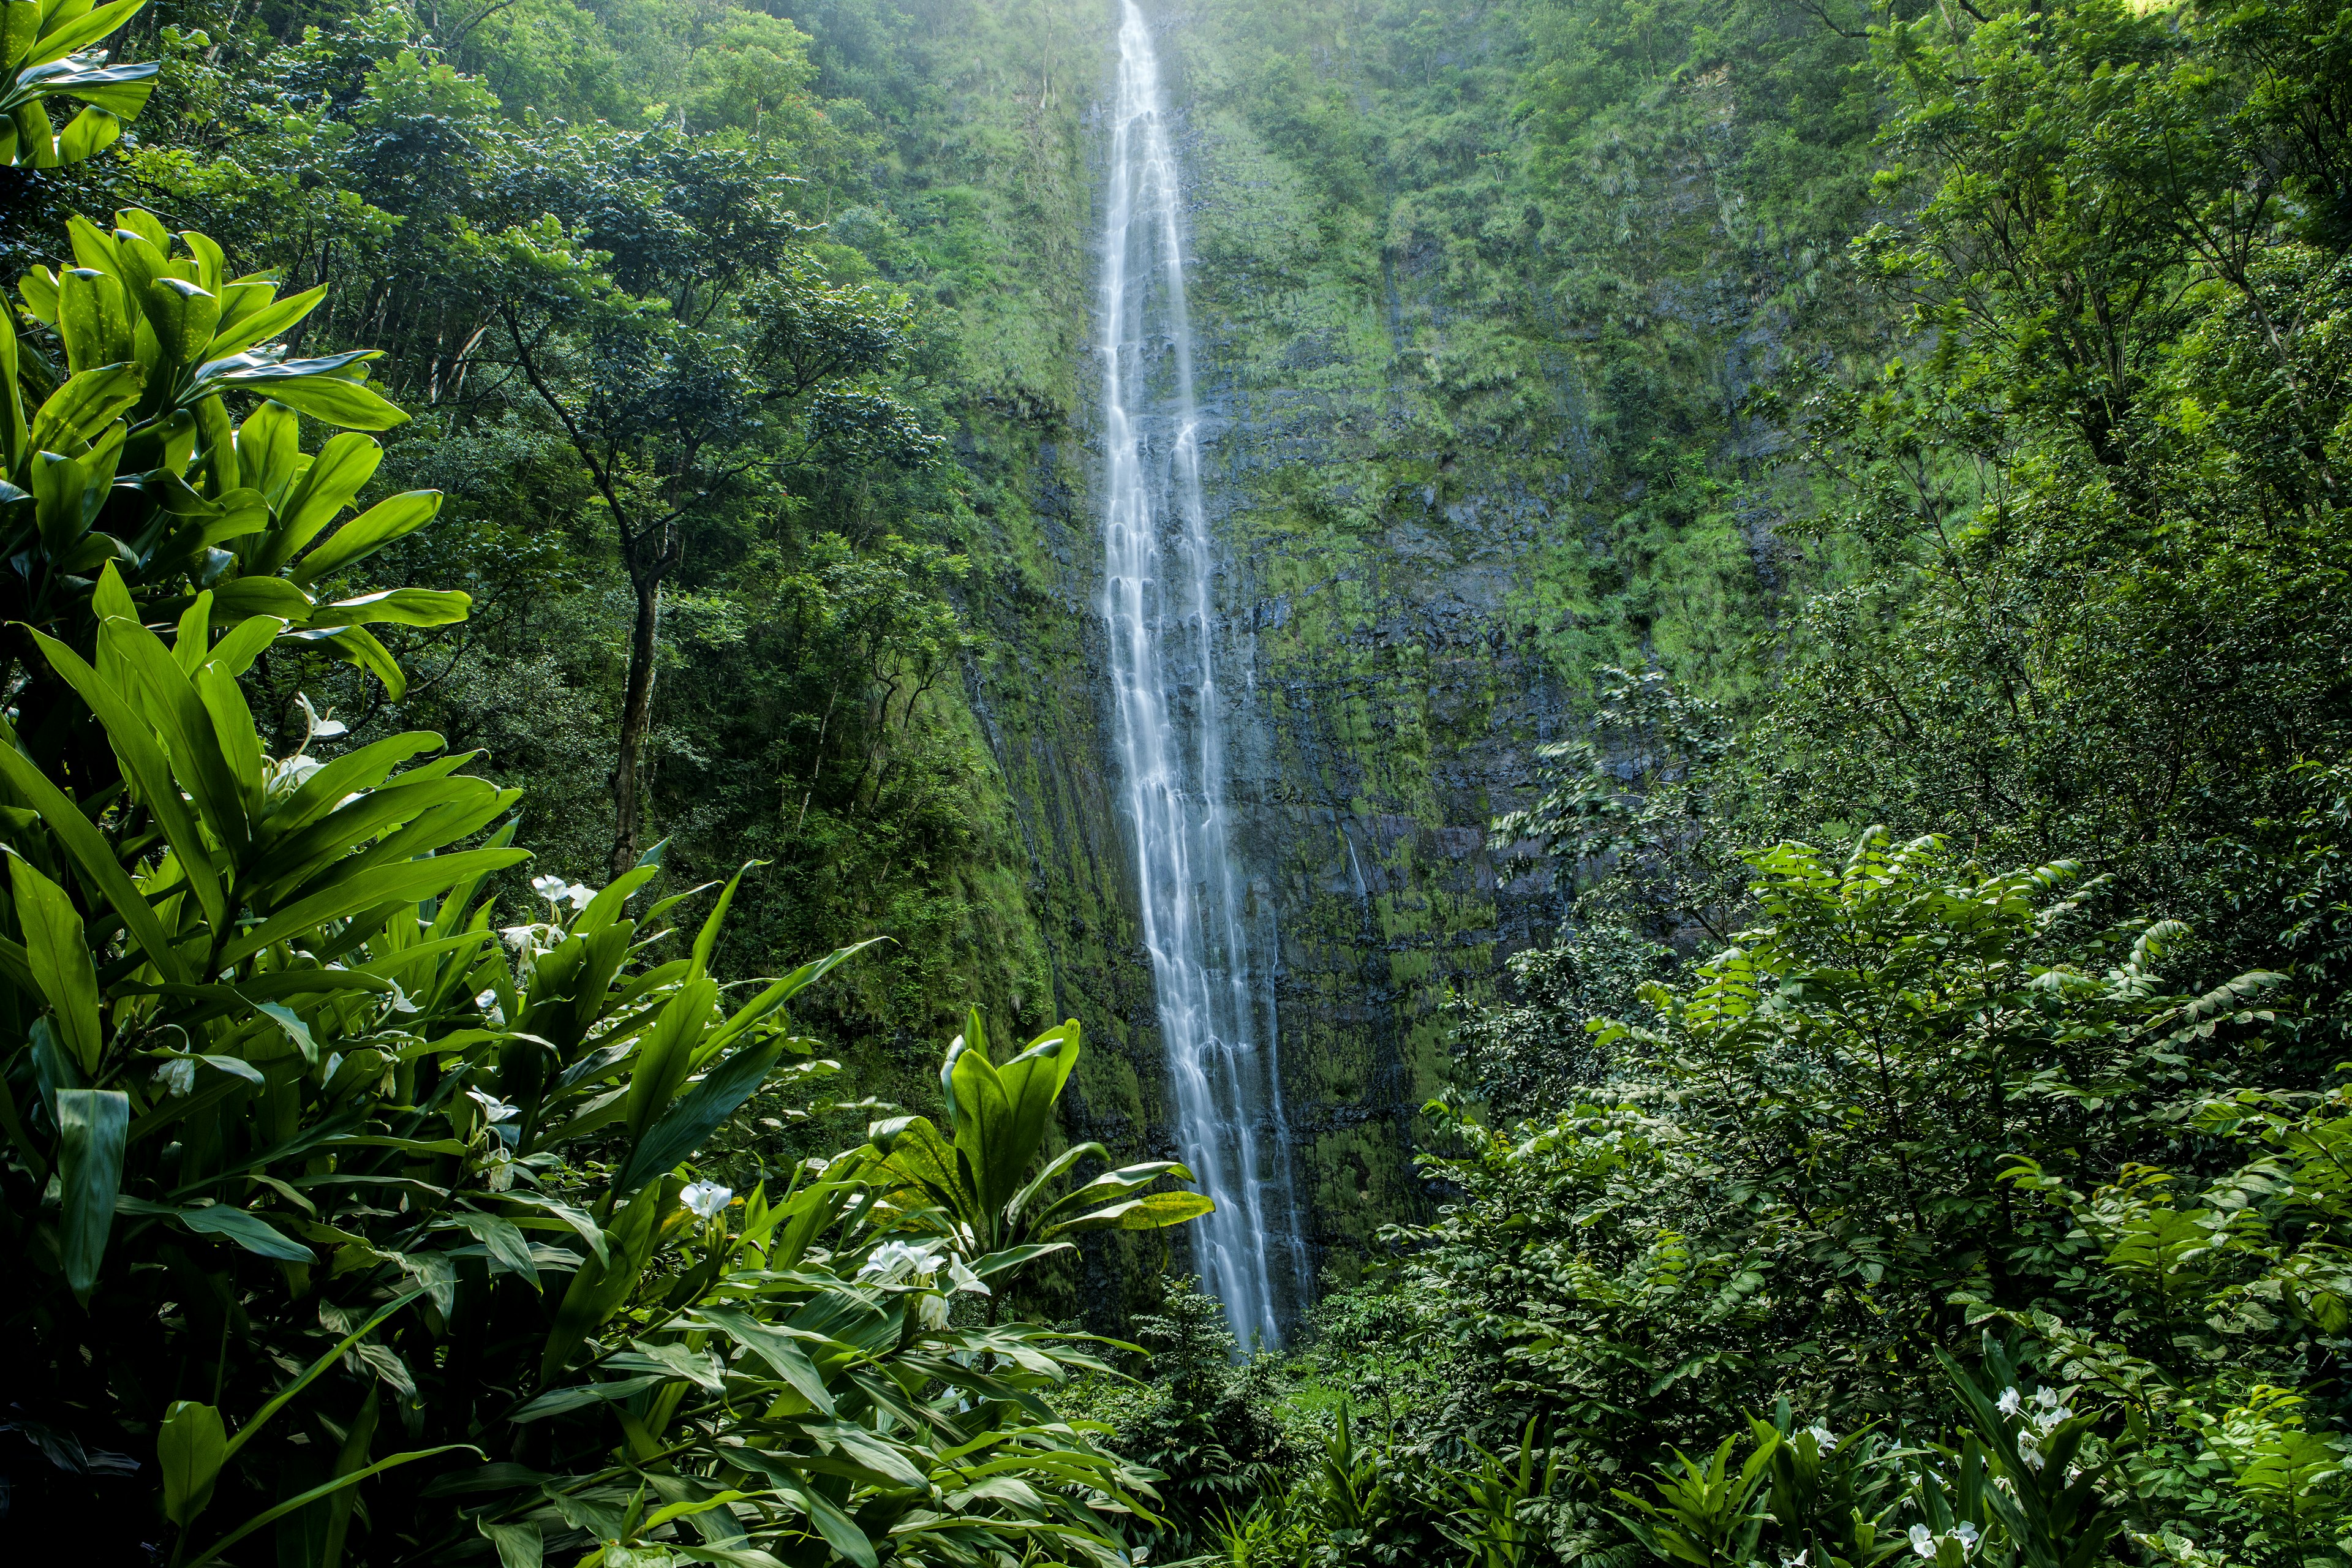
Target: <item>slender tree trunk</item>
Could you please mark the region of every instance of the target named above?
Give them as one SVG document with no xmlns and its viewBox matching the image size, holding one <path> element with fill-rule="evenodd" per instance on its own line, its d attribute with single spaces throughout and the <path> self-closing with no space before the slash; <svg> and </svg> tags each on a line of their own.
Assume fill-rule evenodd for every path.
<svg viewBox="0 0 2352 1568">
<path fill-rule="evenodd" d="M 660 584 L 659 576 L 647 576 L 635 581 L 636 604 L 626 679 L 625 696 L 613 787 L 615 808 L 615 836 L 607 868 L 609 878 L 617 879 L 635 865 L 640 854 L 642 773 L 645 747 L 649 731 L 655 675 Z"/>
</svg>

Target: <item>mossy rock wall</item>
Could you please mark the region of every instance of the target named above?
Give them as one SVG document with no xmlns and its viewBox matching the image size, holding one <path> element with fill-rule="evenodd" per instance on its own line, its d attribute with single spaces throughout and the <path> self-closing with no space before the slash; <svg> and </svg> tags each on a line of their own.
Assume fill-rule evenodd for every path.
<svg viewBox="0 0 2352 1568">
<path fill-rule="evenodd" d="M 1433 1198 L 1412 1166 L 1416 1109 L 1448 1073 L 1444 999 L 1491 995 L 1507 955 L 1555 931 L 1567 897 L 1539 857 L 1488 849 L 1485 825 L 1534 788 L 1538 745 L 1575 732 L 1608 666 L 1663 669 L 1682 683 L 1737 700 L 1737 668 L 1803 562 L 1779 542 L 1780 520 L 1810 504 L 1775 477 L 1781 430 L 1745 400 L 1793 356 L 1875 352 L 1879 328 L 1838 286 L 1834 260 L 1855 226 L 1870 107 L 1851 102 L 1856 47 L 1770 7 L 1736 8 L 1664 52 L 1623 16 L 1590 5 L 1223 0 L 1150 7 L 1179 128 L 1214 525 L 1223 547 L 1222 673 L 1244 868 L 1276 931 L 1279 1049 L 1319 1265 L 1346 1279 L 1383 1223 L 1423 1214 Z M 1131 1156 L 1171 1150 L 1131 855 L 1105 735 L 1093 333 L 1105 112 L 1117 19 L 1110 0 L 940 0 L 923 9 L 923 58 L 900 68 L 930 96 L 900 110 L 888 214 L 911 247 L 897 274 L 952 301 L 961 343 L 940 374 L 969 388 L 959 448 L 971 489 L 970 611 L 993 644 L 969 669 L 964 700 L 994 762 L 1004 945 L 1040 955 L 1054 997 L 1021 997 L 1022 1022 L 1076 1016 L 1095 1043 L 1067 1130 Z M 1132 1254 L 1088 1258 L 1090 1305 L 1128 1295 Z"/>
</svg>

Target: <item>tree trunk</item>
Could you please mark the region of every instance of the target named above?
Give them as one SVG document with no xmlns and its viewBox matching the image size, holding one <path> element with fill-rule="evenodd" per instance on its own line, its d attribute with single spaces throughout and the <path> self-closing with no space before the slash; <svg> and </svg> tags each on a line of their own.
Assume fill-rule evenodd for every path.
<svg viewBox="0 0 2352 1568">
<path fill-rule="evenodd" d="M 656 575 L 635 582 L 636 602 L 616 763 L 613 778 L 616 832 L 608 864 L 608 879 L 620 878 L 636 863 L 640 854 L 642 772 L 645 746 L 649 731 L 655 674 L 660 583 Z"/>
</svg>

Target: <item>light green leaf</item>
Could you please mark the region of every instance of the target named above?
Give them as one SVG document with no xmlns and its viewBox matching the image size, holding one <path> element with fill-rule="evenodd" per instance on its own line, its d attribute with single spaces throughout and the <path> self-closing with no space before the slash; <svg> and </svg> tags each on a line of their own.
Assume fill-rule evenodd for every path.
<svg viewBox="0 0 2352 1568">
<path fill-rule="evenodd" d="M 68 1281 L 78 1300 L 88 1305 L 109 1239 L 119 1192 L 129 1118 L 128 1094 L 116 1090 L 60 1089 L 54 1095 L 61 1144 L 59 1178 L 63 1193 L 62 1253 Z"/>
<path fill-rule="evenodd" d="M 18 916 L 34 976 L 58 1021 L 58 1032 L 86 1076 L 98 1075 L 104 1045 L 96 973 L 81 919 L 64 891 L 11 848 L 8 857 Z"/>
<path fill-rule="evenodd" d="M 219 1412 L 212 1405 L 188 1401 L 172 1403 L 158 1431 L 158 1454 L 164 1489 L 164 1505 L 167 1517 L 175 1524 L 185 1528 L 208 1505 L 218 1473 L 226 1458 L 226 1434 Z"/>
</svg>

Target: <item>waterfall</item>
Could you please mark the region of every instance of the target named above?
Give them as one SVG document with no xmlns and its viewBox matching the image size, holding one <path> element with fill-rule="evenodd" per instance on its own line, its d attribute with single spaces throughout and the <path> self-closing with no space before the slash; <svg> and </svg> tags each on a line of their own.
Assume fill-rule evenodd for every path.
<svg viewBox="0 0 2352 1568">
<path fill-rule="evenodd" d="M 1272 999 L 1265 982 L 1229 838 L 1221 709 L 1213 660 L 1212 579 L 1215 562 L 1200 480 L 1200 432 L 1185 288 L 1179 183 L 1150 35 L 1134 0 L 1122 0 L 1106 206 L 1100 308 L 1106 454 L 1104 600 L 1114 706 L 1113 741 L 1136 848 L 1143 921 L 1170 1078 L 1177 1151 L 1217 1210 L 1187 1227 L 1204 1287 L 1223 1302 L 1237 1338 L 1279 1343 L 1281 1318 L 1305 1301 L 1309 1285 L 1282 1102 Z"/>
</svg>

